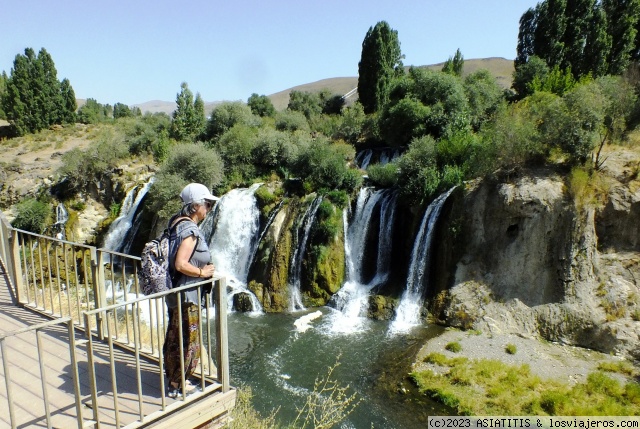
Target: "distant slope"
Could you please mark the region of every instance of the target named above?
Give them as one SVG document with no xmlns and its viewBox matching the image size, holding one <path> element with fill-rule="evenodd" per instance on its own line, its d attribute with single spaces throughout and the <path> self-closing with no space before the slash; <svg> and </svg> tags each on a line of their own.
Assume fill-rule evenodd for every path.
<svg viewBox="0 0 640 429">
<path fill-rule="evenodd" d="M 277 110 L 283 110 L 287 107 L 289 100 L 289 93 L 294 90 L 305 92 L 316 92 L 327 88 L 331 93 L 344 95 L 357 86 L 358 77 L 354 77 L 343 77 L 329 78 L 310 83 L 300 85 L 272 94 L 268 96 L 271 100 Z M 495 76 L 499 85 L 506 89 L 511 86 L 512 78 L 512 74 L 514 70 L 513 61 L 504 58 L 492 57 L 493 58 L 474 59 L 464 60 L 464 68 L 463 75 L 467 75 L 481 69 L 487 69 L 491 74 Z M 171 101 L 152 100 L 144 103 L 133 105 L 140 108 L 143 113 L 148 112 L 152 113 L 161 112 L 166 113 L 170 115 L 175 110 L 176 106 L 175 102 Z M 220 101 L 214 102 L 205 102 L 205 108 L 208 116 L 211 111 Z M 444 63 L 432 64 L 434 65 L 417 66 L 421 68 L 425 67 L 435 70 L 441 70 Z M 353 101 L 357 98 L 357 94 L 348 100 Z"/>
</svg>

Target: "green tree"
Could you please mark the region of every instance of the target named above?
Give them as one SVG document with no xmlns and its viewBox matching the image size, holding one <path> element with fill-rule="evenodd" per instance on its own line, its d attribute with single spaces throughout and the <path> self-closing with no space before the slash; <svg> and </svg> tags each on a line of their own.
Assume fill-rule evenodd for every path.
<svg viewBox="0 0 640 429">
<path fill-rule="evenodd" d="M 521 99 L 532 94 L 534 90 L 531 83 L 535 80 L 544 81 L 549 73 L 549 68 L 544 60 L 534 55 L 530 57 L 526 63 L 518 65 L 513 74 L 512 87 L 520 100 Z"/>
<path fill-rule="evenodd" d="M 308 92 L 304 91 L 292 90 L 289 95 L 289 101 L 287 109 L 293 111 L 297 111 L 303 113 L 307 119 L 322 112 L 323 104 L 319 93 Z"/>
<path fill-rule="evenodd" d="M 107 106 L 103 105 L 96 100 L 92 98 L 88 98 L 85 103 L 78 109 L 77 118 L 78 121 L 85 124 L 95 124 L 106 121 L 109 116 L 110 106 L 106 105 Z"/>
<path fill-rule="evenodd" d="M 204 128 L 205 120 L 204 103 L 198 93 L 195 102 L 193 94 L 189 88 L 187 82 L 181 83 L 181 91 L 177 94 L 176 101 L 177 108 L 173 113 L 173 119 L 170 134 L 171 137 L 179 141 L 193 141 L 204 132 Z"/>
<path fill-rule="evenodd" d="M 537 15 L 537 8 L 529 8 L 521 17 L 519 23 L 519 30 L 517 46 L 517 54 L 514 63 L 516 69 L 520 66 L 526 64 L 529 60 L 530 57 L 534 55 L 534 50 L 535 34 Z"/>
<path fill-rule="evenodd" d="M 114 119 L 124 118 L 133 116 L 133 114 L 130 108 L 126 105 L 118 102 L 118 103 L 114 103 L 113 114 Z"/>
<path fill-rule="evenodd" d="M 534 54 L 539 57 L 544 59 L 549 66 L 561 65 L 563 63 L 565 51 L 564 41 L 564 36 L 567 26 L 567 21 L 565 13 L 567 5 L 567 0 L 546 0 L 537 6 L 537 15 L 536 26 L 534 36 Z"/>
<path fill-rule="evenodd" d="M 256 126 L 260 123 L 259 117 L 253 115 L 250 107 L 242 102 L 237 101 L 235 102 L 224 102 L 215 107 L 207 123 L 206 128 L 205 138 L 210 141 L 214 141 L 235 125 L 240 124 Z"/>
<path fill-rule="evenodd" d="M 397 31 L 392 29 L 386 21 L 380 21 L 374 27 L 370 27 L 363 41 L 361 57 L 358 67 L 358 92 L 360 102 L 363 106 L 365 113 L 370 114 L 381 109 L 385 103 L 387 88 L 393 77 L 403 73 L 402 55 Z"/>
<path fill-rule="evenodd" d="M 640 0 L 602 0 L 602 6 L 606 14 L 608 27 L 607 32 L 611 36 L 612 44 L 608 60 L 609 66 L 608 73 L 614 75 L 620 75 L 626 70 L 630 63 L 635 46 L 637 26 L 640 15 Z"/>
<path fill-rule="evenodd" d="M 62 122 L 67 123 L 75 123 L 76 119 L 77 102 L 76 100 L 75 93 L 68 79 L 62 79 L 60 86 L 61 90 L 63 108 L 62 109 Z"/>
<path fill-rule="evenodd" d="M 566 28 L 563 38 L 563 43 L 565 51 L 563 60 L 560 66 L 563 69 L 571 68 L 575 78 L 586 74 L 584 60 L 584 51 L 590 26 L 592 25 L 594 9 L 596 5 L 596 0 L 567 0 L 566 11 Z"/>
<path fill-rule="evenodd" d="M 6 119 L 6 114 L 3 109 L 2 102 L 3 97 L 6 92 L 6 86 L 8 79 L 7 73 L 3 71 L 0 75 L 0 119 Z"/>
<path fill-rule="evenodd" d="M 455 55 L 447 60 L 444 64 L 442 70 L 443 72 L 458 76 L 462 76 L 464 67 L 464 59 L 459 49 L 457 49 Z"/>
<path fill-rule="evenodd" d="M 211 189 L 215 188 L 224 181 L 224 163 L 216 151 L 206 147 L 201 143 L 180 143 L 172 146 L 166 160 L 161 166 L 152 185 L 149 190 L 148 197 L 145 203 L 150 211 L 158 214 L 160 219 L 165 220 L 180 210 L 181 204 L 178 196 L 182 188 L 187 184 L 193 182 L 201 183 Z"/>
<path fill-rule="evenodd" d="M 504 92 L 495 79 L 488 70 L 479 70 L 468 75 L 464 80 L 464 90 L 468 100 L 471 124 L 474 130 L 478 131 L 482 125 L 488 122 L 493 116 L 504 101 Z"/>
<path fill-rule="evenodd" d="M 265 95 L 260 95 L 253 93 L 248 99 L 247 103 L 251 110 L 253 114 L 262 117 L 272 117 L 275 115 L 276 111 L 270 98 Z"/>
<path fill-rule="evenodd" d="M 581 75 L 590 74 L 595 77 L 604 76 L 607 72 L 609 67 L 608 60 L 612 46 L 612 41 L 611 36 L 607 31 L 607 20 L 605 10 L 598 5 L 593 8 L 592 19 L 588 28 L 583 55 L 583 60 L 579 71 Z"/>
</svg>

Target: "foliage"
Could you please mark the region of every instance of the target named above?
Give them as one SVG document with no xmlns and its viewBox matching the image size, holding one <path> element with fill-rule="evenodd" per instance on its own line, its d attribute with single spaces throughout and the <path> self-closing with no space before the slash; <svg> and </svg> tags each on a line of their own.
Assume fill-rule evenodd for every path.
<svg viewBox="0 0 640 429">
<path fill-rule="evenodd" d="M 327 429 L 332 427 L 344 419 L 358 406 L 360 402 L 355 393 L 349 394 L 349 385 L 345 386 L 341 386 L 338 380 L 333 378 L 335 369 L 340 365 L 338 361 L 333 366 L 329 367 L 327 375 L 321 378 L 316 379 L 314 385 L 313 392 L 307 395 L 305 404 L 298 410 L 298 414 L 293 424 L 296 427 L 303 429 L 307 427 L 317 429 Z"/>
<path fill-rule="evenodd" d="M 222 183 L 223 179 L 224 164 L 218 153 L 214 150 L 206 147 L 200 143 L 182 143 L 172 146 L 166 160 L 161 166 L 156 175 L 156 179 L 149 189 L 147 204 L 148 208 L 162 219 L 167 219 L 181 208 L 181 203 L 178 196 L 183 187 L 192 182 L 202 183 L 209 188 L 213 189 Z"/>
<path fill-rule="evenodd" d="M 276 415 L 278 410 L 276 410 L 267 417 L 263 417 L 252 407 L 251 402 L 253 394 L 250 386 L 242 386 L 237 389 L 237 396 L 235 405 L 230 412 L 231 420 L 228 426 L 229 429 L 274 429 L 280 427 L 276 422 Z"/>
<path fill-rule="evenodd" d="M 258 175 L 255 155 L 257 154 L 257 137 L 258 129 L 242 124 L 237 124 L 223 134 L 213 146 L 218 152 L 224 161 L 226 177 L 228 184 L 238 186 L 245 184 Z"/>
<path fill-rule="evenodd" d="M 602 0 L 601 5 L 605 12 L 607 19 L 607 32 L 611 37 L 611 50 L 608 57 L 608 74 L 615 75 L 620 75 L 627 69 L 635 52 L 637 52 L 636 37 L 638 29 L 638 22 L 640 18 L 640 0 Z"/>
<path fill-rule="evenodd" d="M 252 126 L 256 126 L 260 123 L 260 119 L 252 113 L 251 108 L 242 102 L 224 102 L 214 108 L 209 119 L 206 124 L 205 139 L 209 141 L 215 141 L 220 138 L 223 134 L 237 124 Z"/>
<path fill-rule="evenodd" d="M 408 149 L 398 162 L 398 183 L 402 195 L 407 198 L 412 203 L 419 203 L 434 196 L 439 188 L 441 176 L 437 167 L 436 140 L 430 136 L 423 136 L 412 141 Z"/>
<path fill-rule="evenodd" d="M 623 384 L 599 372 L 589 374 L 586 381 L 570 386 L 551 379 L 542 379 L 532 373 L 528 365 L 516 366 L 507 365 L 498 361 L 483 359 L 479 360 L 462 358 L 448 359 L 442 357 L 437 360 L 431 360 L 434 364 L 448 368 L 439 376 L 430 370 L 412 373 L 411 376 L 421 392 L 439 401 L 454 407 L 457 413 L 466 415 L 637 415 L 640 411 L 640 401 L 638 401 L 640 386 L 634 382 Z"/>
<path fill-rule="evenodd" d="M 464 59 L 459 49 L 457 49 L 455 55 L 447 60 L 443 65 L 442 72 L 450 74 L 457 76 L 462 76 L 464 67 Z"/>
<path fill-rule="evenodd" d="M 77 114 L 77 120 L 82 123 L 87 124 L 95 124 L 104 122 L 112 117 L 112 109 L 110 105 L 103 105 L 92 98 L 88 98 L 83 106 L 80 107 Z"/>
<path fill-rule="evenodd" d="M 370 165 L 367 169 L 367 174 L 370 181 L 376 185 L 382 187 L 392 187 L 396 185 L 398 181 L 398 168 L 397 164 L 393 163 L 388 163 L 383 165 L 376 163 L 377 164 Z"/>
<path fill-rule="evenodd" d="M 361 58 L 358 64 L 358 88 L 359 100 L 363 107 L 365 113 L 370 114 L 380 110 L 386 102 L 387 89 L 393 77 L 403 73 L 402 55 L 397 31 L 392 29 L 386 21 L 380 21 L 374 27 L 370 27 L 362 44 Z"/>
<path fill-rule="evenodd" d="M 308 122 L 306 118 L 302 112 L 296 111 L 292 111 L 289 110 L 285 111 L 276 113 L 275 122 L 275 128 L 280 131 L 288 131 L 292 132 L 297 130 L 308 131 L 310 130 Z"/>
<path fill-rule="evenodd" d="M 152 153 L 157 163 L 163 161 L 167 156 L 170 143 L 168 137 L 169 129 L 171 124 L 169 116 L 165 114 L 145 114 L 144 116 L 127 118 L 123 118 L 119 120 L 119 125 L 124 131 L 126 140 L 129 145 L 129 151 L 135 155 L 140 155 L 144 153 Z"/>
<path fill-rule="evenodd" d="M 173 114 L 170 132 L 170 137 L 180 141 L 193 141 L 198 137 L 203 134 L 206 120 L 203 101 L 198 93 L 194 102 L 193 94 L 185 81 L 181 85 L 181 90 L 176 97 L 176 103 L 177 107 Z"/>
<path fill-rule="evenodd" d="M 8 78 L 3 74 L 0 104 L 4 115 L 11 124 L 17 135 L 36 132 L 56 124 L 74 122 L 75 104 L 75 96 L 69 81 L 65 79 L 62 83 L 57 80 L 57 72 L 52 57 L 43 47 L 36 55 L 32 48 L 26 48 L 23 55 L 16 55 L 12 69 Z"/>
<path fill-rule="evenodd" d="M 452 352 L 457 353 L 461 351 L 463 349 L 462 348 L 459 342 L 450 342 L 445 345 L 445 349 Z"/>
<path fill-rule="evenodd" d="M 51 213 L 49 205 L 36 199 L 30 198 L 23 201 L 17 204 L 16 209 L 17 214 L 11 225 L 15 228 L 39 234 L 44 232 Z"/>
<path fill-rule="evenodd" d="M 386 105 L 380 117 L 382 137 L 393 145 L 405 145 L 413 138 L 428 134 L 437 138 L 469 127 L 468 103 L 461 80 L 455 76 L 426 69 L 411 68 L 407 76 L 396 79 L 391 87 L 389 94 L 389 101 Z"/>
<path fill-rule="evenodd" d="M 491 120 L 505 100 L 504 93 L 494 77 L 490 74 L 488 70 L 479 70 L 467 76 L 464 80 L 464 91 L 468 101 L 470 122 L 474 131 L 479 131 L 482 126 Z"/>
<path fill-rule="evenodd" d="M 252 163 L 265 172 L 272 171 L 282 168 L 286 169 L 296 158 L 299 150 L 298 146 L 292 142 L 289 133 L 268 128 L 264 128 L 259 130 L 255 138 L 255 143 L 252 150 Z"/>
<path fill-rule="evenodd" d="M 514 70 L 512 83 L 512 87 L 520 99 L 533 94 L 534 90 L 531 83 L 535 81 L 544 82 L 549 72 L 549 68 L 544 60 L 536 56 L 531 56 L 526 63 L 521 64 Z"/>
<path fill-rule="evenodd" d="M 247 104 L 250 108 L 253 114 L 262 117 L 272 117 L 275 115 L 276 111 L 270 98 L 265 95 L 260 95 L 253 93 L 248 99 Z"/>
<path fill-rule="evenodd" d="M 505 346 L 505 352 L 512 355 L 516 353 L 517 352 L 517 348 L 515 344 L 511 343 L 510 343 Z"/>
<path fill-rule="evenodd" d="M 110 129 L 107 129 L 100 132 L 96 140 L 96 143 L 83 150 L 76 148 L 62 155 L 62 164 L 57 173 L 61 177 L 60 184 L 72 195 L 87 188 L 89 184 L 99 182 L 115 168 L 119 161 L 129 155 L 128 147 L 121 133 L 117 133 Z"/>
<path fill-rule="evenodd" d="M 337 128 L 334 138 L 341 139 L 353 144 L 357 142 L 359 138 L 362 134 L 364 125 L 366 118 L 362 105 L 358 102 L 342 110 L 342 119 Z"/>
<path fill-rule="evenodd" d="M 126 105 L 118 102 L 114 104 L 113 111 L 113 115 L 114 119 L 133 117 L 134 116 L 134 112 Z"/>
<path fill-rule="evenodd" d="M 300 153 L 296 160 L 293 162 L 292 169 L 304 182 L 308 192 L 321 189 L 341 189 L 350 191 L 359 185 L 361 179 L 356 170 L 352 171 L 347 167 L 343 148 L 339 145 L 332 144 L 324 138 L 318 138 L 313 143 L 306 147 L 302 148 Z"/>
</svg>

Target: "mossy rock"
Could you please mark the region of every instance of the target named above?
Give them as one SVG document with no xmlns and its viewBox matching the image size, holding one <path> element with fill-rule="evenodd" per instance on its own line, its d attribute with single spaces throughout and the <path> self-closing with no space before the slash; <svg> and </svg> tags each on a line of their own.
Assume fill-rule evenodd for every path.
<svg viewBox="0 0 640 429">
<path fill-rule="evenodd" d="M 393 319 L 397 305 L 397 299 L 392 298 L 380 295 L 372 295 L 369 297 L 368 316 L 369 318 L 379 320 L 389 320 Z"/>
</svg>

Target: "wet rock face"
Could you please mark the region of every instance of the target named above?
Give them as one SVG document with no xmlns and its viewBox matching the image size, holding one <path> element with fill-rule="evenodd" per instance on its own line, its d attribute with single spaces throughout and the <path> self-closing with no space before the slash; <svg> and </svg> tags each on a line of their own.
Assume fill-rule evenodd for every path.
<svg viewBox="0 0 640 429">
<path fill-rule="evenodd" d="M 233 310 L 241 312 L 248 312 L 253 310 L 253 306 L 251 300 L 250 294 L 244 292 L 240 292 L 233 296 Z"/>
</svg>

